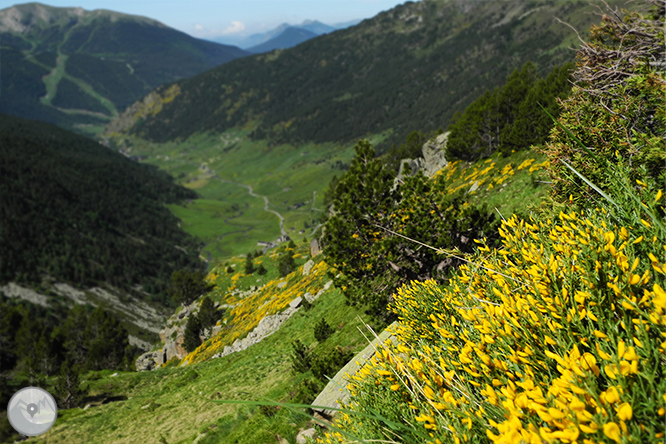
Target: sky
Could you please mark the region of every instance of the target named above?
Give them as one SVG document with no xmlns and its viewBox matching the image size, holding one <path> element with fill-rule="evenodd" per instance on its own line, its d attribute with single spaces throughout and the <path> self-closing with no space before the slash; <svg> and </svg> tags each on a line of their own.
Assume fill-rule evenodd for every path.
<svg viewBox="0 0 666 444">
<path fill-rule="evenodd" d="M 212 39 L 225 39 L 231 42 L 256 33 L 268 31 L 283 23 L 299 24 L 306 20 L 318 20 L 327 24 L 334 24 L 352 20 L 370 18 L 382 11 L 392 8 L 406 0 L 77 0 L 36 0 L 42 3 L 58 7 L 81 7 L 88 10 L 99 9 L 107 9 L 129 14 L 145 16 L 159 21 L 169 26 L 199 38 Z M 4 1 L 0 0 L 0 8 L 2 10 Z"/>
</svg>

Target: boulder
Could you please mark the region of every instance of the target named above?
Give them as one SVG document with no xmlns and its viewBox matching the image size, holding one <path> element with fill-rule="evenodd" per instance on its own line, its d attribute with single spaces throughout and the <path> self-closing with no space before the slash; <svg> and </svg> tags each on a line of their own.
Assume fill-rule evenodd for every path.
<svg viewBox="0 0 666 444">
<path fill-rule="evenodd" d="M 398 174 L 394 180 L 394 188 L 407 177 L 415 176 L 420 171 L 425 175 L 429 177 L 433 176 L 440 170 L 449 164 L 445 157 L 446 144 L 449 136 L 449 132 L 440 135 L 435 138 L 428 141 L 422 146 L 422 157 L 414 159 L 403 159 L 401 160 Z"/>
<path fill-rule="evenodd" d="M 431 177 L 440 170 L 448 165 L 448 162 L 445 157 L 446 144 L 450 133 L 446 132 L 428 141 L 422 146 L 422 150 L 424 163 L 424 175 Z"/>
<path fill-rule="evenodd" d="M 316 429 L 312 428 L 299 432 L 296 438 L 296 443 L 299 444 L 307 444 L 308 440 L 308 439 L 313 440 L 315 435 L 316 435 Z"/>
<path fill-rule="evenodd" d="M 161 353 L 160 351 L 150 351 L 152 352 L 147 352 L 138 357 L 135 364 L 137 371 L 148 371 L 153 369 L 157 365 L 156 363 L 158 358 Z"/>
<path fill-rule="evenodd" d="M 311 240 L 310 245 L 310 251 L 311 257 L 314 257 L 321 253 L 321 249 L 318 240 L 315 238 Z"/>
<path fill-rule="evenodd" d="M 304 264 L 303 269 L 303 276 L 308 276 L 310 273 L 314 265 L 314 261 L 312 260 L 310 260 Z"/>
</svg>

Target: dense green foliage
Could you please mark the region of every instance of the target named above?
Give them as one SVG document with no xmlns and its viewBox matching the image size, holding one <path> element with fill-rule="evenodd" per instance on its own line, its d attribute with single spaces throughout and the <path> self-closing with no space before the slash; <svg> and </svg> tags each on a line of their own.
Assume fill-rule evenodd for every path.
<svg viewBox="0 0 666 444">
<path fill-rule="evenodd" d="M 183 347 L 189 352 L 193 351 L 202 344 L 202 338 L 210 337 L 211 330 L 222 317 L 224 313 L 222 310 L 218 310 L 213 301 L 207 296 L 201 300 L 199 311 L 195 314 L 191 314 L 188 318 L 185 329 Z M 211 287 L 207 287 L 208 292 Z"/>
<path fill-rule="evenodd" d="M 472 252 L 475 239 L 486 237 L 492 242 L 496 224 L 495 216 L 483 206 L 479 207 L 466 203 L 462 194 L 447 194 L 445 180 L 432 181 L 420 174 L 405 179 L 402 184 L 394 188 L 394 174 L 375 155 L 373 147 L 365 140 L 356 145 L 356 155 L 348 171 L 336 183 L 332 195 L 332 214 L 326 222 L 323 239 L 327 259 L 342 275 L 333 277 L 336 285 L 344 291 L 350 303 L 364 305 L 379 321 L 388 322 L 391 317 L 386 308 L 391 291 L 409 280 L 430 278 L 445 279 L 448 269 L 460 262 L 454 258 L 441 256 L 435 250 L 415 244 L 414 240 L 434 248 L 455 250 L 459 252 Z"/>
<path fill-rule="evenodd" d="M 67 360 L 62 363 L 59 376 L 55 386 L 54 394 L 59 408 L 62 409 L 67 409 L 79 406 L 81 402 L 86 394 L 86 388 L 81 386 L 78 370 Z"/>
<path fill-rule="evenodd" d="M 77 371 L 127 368 L 131 367 L 137 350 L 128 344 L 128 334 L 116 318 L 103 308 L 78 305 L 69 310 L 61 306 L 47 309 L 40 306 L 26 303 L 17 303 L 13 300 L 5 300 L 0 293 L 0 367 L 2 375 L 11 371 L 15 378 L 29 382 L 33 384 L 59 372 L 63 363 L 67 360 Z"/>
<path fill-rule="evenodd" d="M 296 267 L 295 261 L 293 257 L 294 253 L 294 245 L 292 240 L 289 247 L 282 252 L 278 260 L 278 272 L 281 277 L 285 277 L 293 271 Z"/>
<path fill-rule="evenodd" d="M 223 310 L 218 310 L 213 301 L 208 297 L 204 297 L 201 302 L 198 314 L 197 315 L 200 321 L 201 325 L 204 330 L 212 328 L 222 317 L 224 313 Z"/>
<path fill-rule="evenodd" d="M 293 372 L 297 374 L 307 372 L 311 367 L 311 362 L 312 358 L 308 349 L 300 340 L 295 340 L 292 344 L 293 351 L 290 357 L 291 364 Z"/>
<path fill-rule="evenodd" d="M 210 291 L 214 287 L 205 281 L 206 273 L 201 269 L 196 270 L 183 269 L 175 271 L 172 275 L 167 291 L 171 297 L 174 303 L 186 306 L 199 299 L 204 294 Z"/>
<path fill-rule="evenodd" d="M 406 443 L 438 442 L 443 443 L 583 442 L 614 443 L 663 441 L 666 382 L 664 371 L 666 324 L 666 225 L 664 221 L 664 99 L 665 92 L 663 26 L 666 2 L 660 0 L 650 15 L 626 14 L 610 10 L 601 26 L 592 29 L 592 42 L 581 49 L 574 77 L 577 82 L 546 145 L 554 181 L 553 198 L 558 202 L 529 218 L 510 217 L 502 223 L 500 248 L 483 245 L 444 286 L 433 281 L 409 283 L 398 290 L 392 308 L 402 321 L 392 330 L 393 336 L 347 387 L 353 395 L 347 407 L 354 412 L 339 416 L 334 430 L 318 442 L 333 442 L 393 440 Z"/>
<path fill-rule="evenodd" d="M 195 193 L 174 184 L 169 176 L 152 167 L 138 164 L 84 137 L 73 134 L 50 125 L 2 115 L 0 121 L 0 205 L 0 281 L 39 282 L 45 277 L 84 286 L 104 282 L 132 292 L 138 284 L 153 299 L 168 303 L 164 290 L 172 271 L 186 267 L 199 268 L 198 243 L 179 229 L 178 222 L 162 204 L 196 197 Z M 143 292 L 137 292 L 139 297 L 147 297 Z"/>
<path fill-rule="evenodd" d="M 574 25 L 588 26 L 593 18 L 584 13 L 588 7 L 581 2 L 559 1 L 546 3 L 528 14 L 537 4 L 532 2 L 474 2 L 463 5 L 455 1 L 423 1 L 406 3 L 353 27 L 307 41 L 294 48 L 238 60 L 179 83 L 181 93 L 171 102 L 165 104 L 155 115 L 126 116 L 130 123 L 118 126 L 121 130 L 158 142 L 186 138 L 198 132 L 219 132 L 250 123 L 257 126 L 253 137 L 280 143 L 343 141 L 350 142 L 371 134 L 389 134 L 382 148 L 402 141 L 415 127 L 430 131 L 446 126 L 455 111 L 463 109 L 485 89 L 499 86 L 511 72 L 529 60 L 534 61 L 538 73 L 544 75 L 556 65 L 570 61 L 573 55 L 562 42 L 576 37 L 571 29 L 553 20 L 553 15 Z"/>
<path fill-rule="evenodd" d="M 329 338 L 335 331 L 327 322 L 325 318 L 322 317 L 320 321 L 315 325 L 314 330 L 314 337 L 318 342 L 322 342 Z"/>
<path fill-rule="evenodd" d="M 253 257 L 251 253 L 248 253 L 246 257 L 245 270 L 245 274 L 248 275 L 252 274 L 255 270 L 256 270 L 254 266 Z"/>
<path fill-rule="evenodd" d="M 162 84 L 189 77 L 249 53 L 238 48 L 197 39 L 151 20 L 111 12 L 79 14 L 71 8 L 56 8 L 34 3 L 13 6 L 4 19 L 32 24 L 25 32 L 1 32 L 0 42 L 3 58 L 3 74 L 0 80 L 3 99 L 0 103 L 0 112 L 51 122 L 75 131 L 93 132 L 83 125 L 92 124 L 99 128 L 121 110 Z M 53 81 L 55 96 L 47 95 L 46 83 Z M 65 113 L 61 109 L 78 110 L 73 113 Z M 50 72 L 52 79 L 45 79 Z"/>
<path fill-rule="evenodd" d="M 202 326 L 198 316 L 193 315 L 188 318 L 184 334 L 183 348 L 189 352 L 193 351 L 203 343 L 200 337 L 200 333 Z"/>
<path fill-rule="evenodd" d="M 602 190 L 607 190 L 616 185 L 619 179 L 609 166 L 619 163 L 627 165 L 632 183 L 645 175 L 663 186 L 666 182 L 666 145 L 664 137 L 666 130 L 666 97 L 663 67 L 658 68 L 665 58 L 663 20 L 663 6 L 651 15 L 627 14 L 622 21 L 612 16 L 605 17 L 600 27 L 592 27 L 589 43 L 577 54 L 577 69 L 574 74 L 575 86 L 570 97 L 565 102 L 560 121 L 562 126 L 557 126 L 545 151 L 552 160 L 553 192 L 558 200 L 567 200 L 570 195 L 585 205 L 603 198 L 585 180 L 571 170 L 572 168 Z"/>
<path fill-rule="evenodd" d="M 469 161 L 489 156 L 495 152 L 506 155 L 512 152 L 527 149 L 531 146 L 541 144 L 546 140 L 553 125 L 553 120 L 543 109 L 556 118 L 559 110 L 557 99 L 565 96 L 570 88 L 569 77 L 570 65 L 555 68 L 543 79 L 539 80 L 534 63 L 528 62 L 520 70 L 516 69 L 507 79 L 503 86 L 492 91 L 486 91 L 483 95 L 468 106 L 462 114 L 453 117 L 453 122 L 448 128 L 451 133 L 448 139 L 446 153 L 448 159 L 463 159 Z"/>
</svg>

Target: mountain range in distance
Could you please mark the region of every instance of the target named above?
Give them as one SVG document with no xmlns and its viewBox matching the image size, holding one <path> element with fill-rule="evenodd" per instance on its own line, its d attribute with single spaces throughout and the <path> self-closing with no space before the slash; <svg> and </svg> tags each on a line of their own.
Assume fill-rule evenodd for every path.
<svg viewBox="0 0 666 444">
<path fill-rule="evenodd" d="M 38 3 L 26 3 L 0 10 L 0 49 L 2 53 L 2 76 L 0 80 L 0 112 L 46 121 L 88 135 L 93 135 L 128 106 L 162 84 L 189 77 L 219 65 L 251 54 L 236 47 L 194 38 L 152 19 L 104 10 L 87 11 L 81 8 L 57 8 Z"/>
<path fill-rule="evenodd" d="M 316 20 L 307 20 L 298 25 L 292 25 L 288 23 L 284 23 L 269 31 L 261 33 L 256 33 L 241 39 L 234 39 L 227 36 L 216 38 L 212 40 L 219 43 L 235 45 L 251 53 L 261 53 L 270 51 L 276 49 L 284 49 L 292 47 L 317 36 L 330 33 L 334 31 L 347 28 L 355 25 L 361 22 L 361 18 L 342 23 L 328 25 Z"/>
</svg>

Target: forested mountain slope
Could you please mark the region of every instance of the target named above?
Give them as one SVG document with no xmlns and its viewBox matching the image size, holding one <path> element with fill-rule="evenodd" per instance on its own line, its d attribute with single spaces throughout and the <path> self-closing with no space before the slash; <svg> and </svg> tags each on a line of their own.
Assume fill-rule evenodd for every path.
<svg viewBox="0 0 666 444">
<path fill-rule="evenodd" d="M 47 280 L 69 283 L 79 287 L 107 284 L 133 292 L 136 296 L 165 302 L 164 290 L 172 272 L 179 268 L 199 266 L 198 243 L 178 228 L 178 220 L 162 205 L 196 197 L 196 193 L 174 184 L 169 176 L 153 167 L 141 165 L 86 138 L 47 124 L 6 115 L 0 115 L 0 247 L 0 283 L 13 281 L 30 285 Z"/>
<path fill-rule="evenodd" d="M 576 34 L 571 28 L 559 22 L 556 17 L 582 30 L 600 18 L 590 13 L 597 8 L 581 1 L 472 2 L 427 0 L 416 3 L 408 2 L 351 28 L 311 40 L 291 49 L 242 59 L 169 86 L 161 87 L 141 105 L 135 104 L 107 128 L 106 135 L 121 133 L 136 135 L 155 142 L 184 139 L 198 132 L 220 132 L 247 124 L 254 129 L 251 137 L 281 143 L 349 141 L 368 134 L 391 133 L 385 144 L 402 140 L 413 129 L 431 130 L 446 126 L 456 110 L 461 110 L 484 91 L 499 85 L 507 75 L 527 61 L 533 61 L 542 76 L 554 66 L 573 59 L 573 51 L 567 48 L 576 42 Z"/>
<path fill-rule="evenodd" d="M 3 62 L 0 111 L 24 117 L 43 120 L 84 133 L 93 133 L 126 107 L 159 85 L 188 77 L 247 54 L 238 48 L 197 39 L 151 19 L 103 10 L 87 11 L 81 8 L 57 8 L 37 3 L 27 3 L 0 10 L 0 40 Z"/>
</svg>

